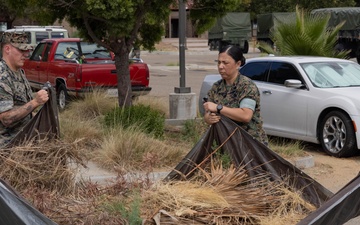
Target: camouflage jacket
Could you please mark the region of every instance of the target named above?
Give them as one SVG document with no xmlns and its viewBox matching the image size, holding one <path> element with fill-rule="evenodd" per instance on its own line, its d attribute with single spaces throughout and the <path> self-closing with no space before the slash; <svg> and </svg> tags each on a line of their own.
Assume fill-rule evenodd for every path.
<svg viewBox="0 0 360 225">
<path fill-rule="evenodd" d="M 28 82 L 22 69 L 18 72 L 13 72 L 8 66 L 4 60 L 0 60 L 0 113 L 10 110 L 15 107 L 21 106 L 29 102 L 32 98 L 32 93 L 31 88 Z M 8 142 L 10 141 L 31 118 L 31 113 L 29 115 L 13 124 L 11 127 L 6 127 L 0 122 L 0 147 L 4 146 Z"/>
<path fill-rule="evenodd" d="M 208 100 L 217 104 L 221 104 L 228 107 L 234 108 L 240 106 L 240 101 L 245 98 L 252 99 L 256 101 L 255 112 L 254 110 L 253 116 L 250 122 L 246 123 L 234 121 L 255 138 L 266 145 L 268 145 L 268 141 L 267 136 L 263 128 L 263 123 L 262 119 L 260 115 L 260 94 L 258 89 L 256 85 L 252 80 L 245 76 L 239 74 L 233 85 L 231 86 L 226 85 L 226 81 L 222 79 L 214 83 L 212 87 L 208 93 Z"/>
</svg>

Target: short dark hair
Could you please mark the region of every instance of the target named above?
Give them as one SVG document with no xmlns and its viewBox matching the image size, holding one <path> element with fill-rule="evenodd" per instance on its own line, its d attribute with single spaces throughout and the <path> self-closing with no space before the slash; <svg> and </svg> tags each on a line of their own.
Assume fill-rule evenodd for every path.
<svg viewBox="0 0 360 225">
<path fill-rule="evenodd" d="M 226 53 L 232 58 L 236 61 L 235 62 L 241 61 L 241 66 L 243 66 L 245 64 L 246 60 L 244 56 L 243 55 L 242 50 L 239 46 L 233 45 L 227 45 L 220 49 L 219 54 L 222 53 Z"/>
</svg>

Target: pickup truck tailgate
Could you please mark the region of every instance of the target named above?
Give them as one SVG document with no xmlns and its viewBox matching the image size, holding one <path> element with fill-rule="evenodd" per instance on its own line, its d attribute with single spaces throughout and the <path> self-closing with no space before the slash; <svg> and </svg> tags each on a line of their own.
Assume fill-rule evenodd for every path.
<svg viewBox="0 0 360 225">
<path fill-rule="evenodd" d="M 77 79 L 81 79 L 81 84 L 85 87 L 83 88 L 90 87 L 100 87 L 98 86 L 107 87 L 117 87 L 117 77 L 115 65 L 113 62 L 109 62 L 111 63 L 100 63 L 102 64 L 96 63 L 82 64 L 81 67 L 82 67 L 82 71 L 80 77 Z"/>
</svg>

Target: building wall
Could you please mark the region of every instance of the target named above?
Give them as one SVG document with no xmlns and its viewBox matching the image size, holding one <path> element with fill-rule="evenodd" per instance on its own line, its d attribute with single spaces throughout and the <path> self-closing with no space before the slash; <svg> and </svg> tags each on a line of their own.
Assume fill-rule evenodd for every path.
<svg viewBox="0 0 360 225">
<path fill-rule="evenodd" d="M 166 30 L 165 38 L 178 38 L 179 36 L 179 11 L 175 10 L 174 10 L 170 12 L 169 18 L 167 24 L 165 24 L 166 28 L 165 30 Z M 189 18 L 189 11 L 186 11 L 186 31 L 185 33 L 186 37 L 194 37 L 194 29 Z"/>
</svg>

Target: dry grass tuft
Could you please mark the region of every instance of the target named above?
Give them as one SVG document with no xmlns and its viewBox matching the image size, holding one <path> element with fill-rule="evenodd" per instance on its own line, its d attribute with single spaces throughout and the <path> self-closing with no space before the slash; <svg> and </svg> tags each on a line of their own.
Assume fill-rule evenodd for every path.
<svg viewBox="0 0 360 225">
<path fill-rule="evenodd" d="M 181 160 L 188 150 L 183 146 L 179 146 L 152 138 L 147 135 L 134 126 L 130 128 L 124 129 L 118 127 L 110 130 L 103 125 L 103 119 L 104 115 L 112 110 L 117 106 L 117 102 L 112 98 L 108 98 L 105 93 L 99 91 L 95 91 L 85 96 L 84 100 L 73 102 L 70 104 L 68 109 L 60 113 L 60 128 L 62 140 L 66 142 L 73 142 L 80 139 L 85 149 L 86 147 L 87 158 L 96 161 L 104 168 L 112 170 L 115 168 L 126 168 L 127 170 L 136 169 L 144 169 L 144 164 L 147 170 L 150 168 L 171 167 Z M 164 107 L 164 103 L 153 97 L 145 96 L 141 96 L 133 103 L 148 105 L 161 111 L 167 111 Z"/>
<path fill-rule="evenodd" d="M 274 137 L 270 137 L 270 142 L 269 144 L 271 149 L 280 155 L 284 157 L 296 157 L 305 156 L 306 154 L 304 150 L 304 146 L 301 141 L 288 139 L 284 138 Z"/>
<path fill-rule="evenodd" d="M 161 141 L 153 138 L 142 132 L 135 127 L 130 127 L 126 129 L 117 128 L 110 130 L 104 138 L 99 149 L 94 152 L 95 160 L 99 162 L 103 167 L 108 169 L 121 168 L 127 168 L 127 170 L 144 170 L 144 164 L 147 164 L 145 169 L 154 168 L 159 168 L 167 166 L 173 166 L 182 159 L 188 150 L 174 145 L 168 145 Z"/>
<path fill-rule="evenodd" d="M 14 188 L 19 191 L 30 186 L 45 188 L 52 191 L 56 191 L 60 193 L 67 193 L 73 189 L 74 183 L 75 170 L 78 166 L 83 165 L 83 157 L 79 155 L 78 143 L 66 143 L 59 141 L 45 141 L 40 141 L 35 144 L 30 142 L 24 145 L 6 149 L 2 149 L 0 152 L 0 163 L 1 167 L 0 172 L 0 177 L 7 181 Z"/>
<path fill-rule="evenodd" d="M 224 169 L 221 164 L 217 166 L 213 164 L 209 170 L 205 169 L 198 173 L 196 177 L 190 180 L 168 183 L 159 183 L 148 191 L 144 192 L 143 199 L 144 204 L 142 213 L 146 219 L 146 224 L 154 224 L 155 217 L 165 224 L 180 224 L 184 223 L 199 224 L 240 224 L 244 225 L 263 224 L 271 225 L 274 224 L 295 224 L 294 221 L 298 221 L 316 208 L 302 199 L 299 194 L 293 191 L 286 183 L 272 182 L 267 174 L 262 174 L 255 177 L 248 177 L 245 167 L 236 168 L 232 165 L 229 169 Z"/>
<path fill-rule="evenodd" d="M 78 140 L 82 140 L 82 144 L 87 147 L 88 147 L 87 151 L 91 151 L 89 149 L 99 146 L 102 139 L 104 135 L 104 132 L 101 124 L 99 120 L 94 119 L 88 120 L 83 120 L 72 117 L 67 117 L 60 113 L 60 125 L 61 139 L 65 142 L 70 143 L 74 142 Z"/>
<path fill-rule="evenodd" d="M 72 102 L 66 110 L 61 112 L 59 116 L 60 120 L 60 128 L 62 140 L 66 142 L 73 142 L 80 139 L 86 146 L 90 147 L 94 147 L 98 146 L 104 134 L 102 125 L 101 123 L 104 115 L 111 110 L 116 107 L 117 103 L 115 98 L 110 98 L 106 96 L 106 93 L 99 90 L 94 90 L 94 91 L 85 95 L 84 99 L 77 101 Z"/>
<path fill-rule="evenodd" d="M 93 90 L 93 92 L 87 93 L 84 98 L 78 101 L 74 101 L 70 104 L 68 109 L 63 112 L 64 117 L 74 117 L 83 120 L 90 120 L 95 118 L 100 117 L 114 108 L 118 105 L 117 98 L 112 98 L 108 97 L 104 91 L 98 90 Z"/>
</svg>

